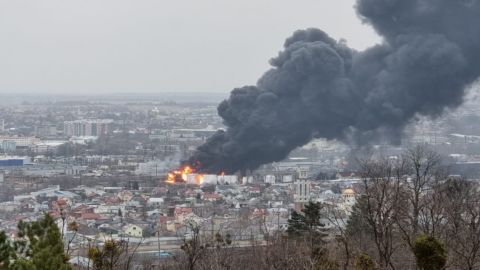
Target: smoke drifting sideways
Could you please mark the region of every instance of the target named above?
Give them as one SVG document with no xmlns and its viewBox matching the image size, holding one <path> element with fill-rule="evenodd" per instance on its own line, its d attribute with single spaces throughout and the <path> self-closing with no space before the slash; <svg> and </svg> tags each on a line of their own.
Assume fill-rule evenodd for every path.
<svg viewBox="0 0 480 270">
<path fill-rule="evenodd" d="M 222 102 L 218 107 L 218 112 L 227 127 L 226 131 L 219 131 L 196 150 L 192 156 L 182 163 L 201 173 L 232 173 L 249 169 L 255 169 L 264 164 L 284 160 L 293 149 L 306 144 L 314 138 L 336 139 L 361 145 L 369 143 L 380 138 L 387 138 L 393 143 L 400 144 L 401 132 L 407 123 L 417 115 L 437 117 L 447 108 L 455 108 L 463 102 L 466 88 L 476 80 L 480 74 L 480 0 L 357 0 L 355 8 L 363 22 L 372 26 L 383 39 L 382 43 L 361 51 L 351 50 L 343 40 L 336 41 L 319 29 L 298 30 L 286 40 L 283 51 L 270 61 L 272 68 L 261 77 L 256 86 L 247 86 L 233 90 L 229 99 Z"/>
</svg>

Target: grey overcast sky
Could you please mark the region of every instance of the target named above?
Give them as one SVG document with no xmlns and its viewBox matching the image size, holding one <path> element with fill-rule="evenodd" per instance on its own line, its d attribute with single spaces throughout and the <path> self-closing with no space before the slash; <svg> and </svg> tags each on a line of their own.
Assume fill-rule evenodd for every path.
<svg viewBox="0 0 480 270">
<path fill-rule="evenodd" d="M 253 84 L 269 68 L 268 60 L 281 50 L 284 40 L 296 30 L 312 27 L 320 28 L 336 39 L 345 38 L 351 47 L 360 50 L 381 41 L 371 28 L 361 23 L 353 10 L 354 0 L 153 0 L 0 0 L 0 93 L 43 93 L 83 94 L 178 92 L 230 92 L 233 88 Z"/>
</svg>

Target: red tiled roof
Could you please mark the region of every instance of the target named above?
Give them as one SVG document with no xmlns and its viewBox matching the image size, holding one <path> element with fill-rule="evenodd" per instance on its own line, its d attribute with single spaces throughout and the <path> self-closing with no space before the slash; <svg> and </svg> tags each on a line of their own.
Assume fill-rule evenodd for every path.
<svg viewBox="0 0 480 270">
<path fill-rule="evenodd" d="M 66 201 L 64 200 L 58 200 L 56 201 L 52 201 L 52 204 L 58 204 L 59 205 L 66 204 Z"/>
<path fill-rule="evenodd" d="M 100 214 L 96 213 L 82 213 L 81 218 L 85 220 L 86 219 L 98 219 L 100 218 Z"/>
<path fill-rule="evenodd" d="M 58 205 L 54 205 L 53 204 L 52 209 L 58 210 L 59 209 L 68 209 L 68 205 L 64 204 L 59 204 Z"/>
<path fill-rule="evenodd" d="M 175 220 L 175 217 L 161 216 L 163 217 L 159 217 L 159 222 L 162 223 L 167 221 L 171 221 Z"/>
<path fill-rule="evenodd" d="M 203 197 L 205 199 L 212 198 L 219 199 L 220 197 L 220 195 L 218 194 L 204 194 Z"/>
<path fill-rule="evenodd" d="M 17 221 L 13 220 L 12 221 L 8 221 L 2 226 L 9 226 L 17 223 Z"/>
<path fill-rule="evenodd" d="M 176 214 L 180 214 L 184 213 L 188 214 L 192 212 L 192 208 L 176 208 L 175 211 Z"/>
<path fill-rule="evenodd" d="M 83 210 L 88 208 L 88 206 L 86 205 L 81 205 L 72 210 L 72 212 L 82 211 Z"/>
<path fill-rule="evenodd" d="M 265 215 L 265 210 L 261 209 L 255 209 L 254 213 L 252 214 L 255 215 Z"/>
<path fill-rule="evenodd" d="M 250 191 L 260 191 L 260 187 L 251 187 L 247 190 Z"/>
<path fill-rule="evenodd" d="M 111 203 L 115 202 L 118 202 L 119 200 L 118 198 L 114 197 L 105 197 L 104 200 L 104 202 L 113 202 Z"/>
</svg>

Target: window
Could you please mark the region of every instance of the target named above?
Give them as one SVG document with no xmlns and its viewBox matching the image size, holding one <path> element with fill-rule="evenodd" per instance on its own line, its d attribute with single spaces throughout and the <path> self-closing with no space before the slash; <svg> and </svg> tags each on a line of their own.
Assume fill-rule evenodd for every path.
<svg viewBox="0 0 480 270">
<path fill-rule="evenodd" d="M 133 230 L 136 230 L 136 227 L 133 227 Z"/>
</svg>

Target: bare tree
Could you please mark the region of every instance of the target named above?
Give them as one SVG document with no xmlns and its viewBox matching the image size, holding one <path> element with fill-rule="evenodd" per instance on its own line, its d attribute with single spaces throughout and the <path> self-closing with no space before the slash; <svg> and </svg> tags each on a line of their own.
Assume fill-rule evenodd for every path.
<svg viewBox="0 0 480 270">
<path fill-rule="evenodd" d="M 420 214 L 426 204 L 426 200 L 422 200 L 422 195 L 426 193 L 429 188 L 440 181 L 445 179 L 447 175 L 445 167 L 442 162 L 442 156 L 434 150 L 430 149 L 424 145 L 416 145 L 407 148 L 406 154 L 402 157 L 405 161 L 407 166 L 405 173 L 410 177 L 406 178 L 403 178 L 405 184 L 406 196 L 412 208 L 410 221 L 412 229 L 411 231 L 411 235 L 406 235 L 411 246 L 413 240 L 418 233 L 419 220 Z M 412 235 L 413 239 L 410 239 Z"/>
<path fill-rule="evenodd" d="M 477 269 L 480 265 L 480 200 L 473 184 L 465 180 L 459 179 L 452 179 L 445 183 L 442 190 L 445 194 L 444 207 L 444 211 L 448 221 L 448 228 L 445 236 L 447 247 L 450 252 L 451 263 L 455 268 L 464 269 Z"/>
<path fill-rule="evenodd" d="M 369 159 L 361 162 L 362 170 L 363 187 L 366 193 L 358 201 L 358 205 L 365 220 L 371 228 L 380 266 L 382 268 L 389 268 L 396 269 L 394 264 L 392 258 L 397 249 L 400 248 L 402 243 L 398 237 L 397 228 L 395 220 L 404 218 L 405 212 L 405 206 L 406 199 L 402 187 L 401 180 L 409 170 L 408 164 L 404 159 L 392 160 L 386 158 L 382 158 L 377 160 Z"/>
</svg>

